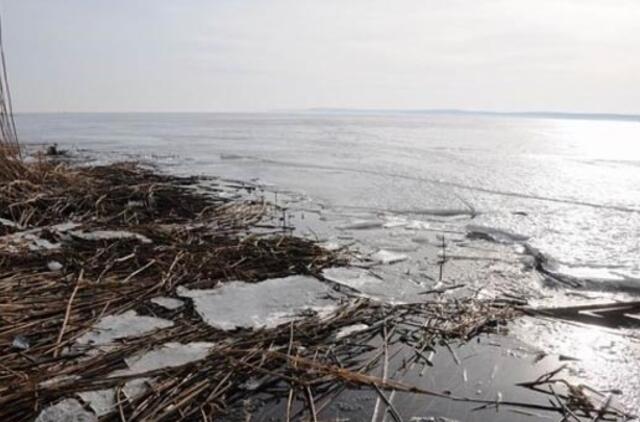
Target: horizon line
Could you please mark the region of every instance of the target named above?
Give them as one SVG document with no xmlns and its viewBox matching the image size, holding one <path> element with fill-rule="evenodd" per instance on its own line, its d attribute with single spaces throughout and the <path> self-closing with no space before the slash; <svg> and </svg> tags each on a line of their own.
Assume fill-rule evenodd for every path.
<svg viewBox="0 0 640 422">
<path fill-rule="evenodd" d="M 348 114 L 435 114 L 501 116 L 524 117 L 545 117 L 582 118 L 612 120 L 640 120 L 640 114 L 629 113 L 601 112 L 560 111 L 542 110 L 520 111 L 508 111 L 473 109 L 443 108 L 355 108 L 333 107 L 310 107 L 312 108 L 291 109 L 252 110 L 212 111 L 14 111 L 14 116 L 27 115 L 53 115 L 76 114 L 171 114 L 316 114 L 326 113 L 333 114 L 341 113 Z"/>
</svg>

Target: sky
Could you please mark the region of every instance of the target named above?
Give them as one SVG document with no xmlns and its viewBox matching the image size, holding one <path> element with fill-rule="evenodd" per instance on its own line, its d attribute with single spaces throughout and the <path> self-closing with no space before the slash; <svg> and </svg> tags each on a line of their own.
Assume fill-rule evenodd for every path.
<svg viewBox="0 0 640 422">
<path fill-rule="evenodd" d="M 640 1 L 634 0 L 137 0 L 0 0 L 4 41 L 14 105 L 18 112 L 180 112 L 297 110 L 311 108 L 416 109 L 448 108 L 505 111 L 553 111 L 640 114 Z"/>
</svg>

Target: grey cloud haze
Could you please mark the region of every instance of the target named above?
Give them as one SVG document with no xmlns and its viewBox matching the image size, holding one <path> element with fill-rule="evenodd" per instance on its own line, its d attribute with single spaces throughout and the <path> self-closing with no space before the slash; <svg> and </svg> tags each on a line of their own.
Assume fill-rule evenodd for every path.
<svg viewBox="0 0 640 422">
<path fill-rule="evenodd" d="M 23 111 L 221 111 L 299 109 L 314 107 L 367 108 L 445 108 L 640 113 L 640 2 L 632 0 L 510 0 L 462 1 L 408 0 L 392 1 L 364 0 L 209 0 L 2 0 L 5 45 L 16 110 Z"/>
</svg>

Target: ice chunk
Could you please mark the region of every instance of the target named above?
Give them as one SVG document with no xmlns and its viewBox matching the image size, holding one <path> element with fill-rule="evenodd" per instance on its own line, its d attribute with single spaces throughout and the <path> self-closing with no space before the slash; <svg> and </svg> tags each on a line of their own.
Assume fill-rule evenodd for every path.
<svg viewBox="0 0 640 422">
<path fill-rule="evenodd" d="M 98 417 L 106 415 L 114 410 L 116 405 L 115 389 L 105 389 L 94 391 L 90 391 L 78 393 L 78 395 L 84 403 L 88 404 Z"/>
<path fill-rule="evenodd" d="M 178 309 L 184 305 L 183 301 L 174 298 L 168 297 L 159 296 L 154 298 L 150 299 L 151 302 L 169 310 L 174 310 Z"/>
<path fill-rule="evenodd" d="M 54 405 L 48 407 L 41 411 L 37 418 L 36 417 L 35 422 L 97 422 L 98 420 L 96 415 L 84 409 L 78 401 L 74 399 L 65 399 Z"/>
<path fill-rule="evenodd" d="M 380 249 L 379 251 L 371 255 L 372 259 L 383 264 L 391 264 L 403 261 L 408 259 L 408 255 L 393 252 L 388 250 Z"/>
<path fill-rule="evenodd" d="M 105 389 L 78 393 L 78 396 L 100 417 L 104 416 L 116 410 L 116 392 L 115 388 Z M 131 380 L 126 382 L 122 389 L 122 392 L 127 399 L 134 400 L 143 394 L 148 388 L 147 384 L 152 380 L 144 377 Z"/>
<path fill-rule="evenodd" d="M 173 326 L 173 322 L 167 320 L 154 317 L 138 315 L 133 309 L 122 314 L 106 316 L 97 323 L 90 332 L 86 333 L 77 339 L 76 343 L 82 345 L 94 344 L 97 345 L 106 345 L 118 339 L 143 335 L 152 331 Z"/>
<path fill-rule="evenodd" d="M 49 261 L 47 265 L 48 269 L 53 272 L 58 271 L 60 271 L 63 267 L 63 266 L 60 262 L 56 261 Z"/>
<path fill-rule="evenodd" d="M 369 328 L 369 326 L 365 324 L 355 324 L 353 325 L 347 326 L 340 329 L 336 335 L 336 339 L 342 339 L 342 338 L 350 336 L 352 334 L 365 330 Z"/>
<path fill-rule="evenodd" d="M 189 290 L 180 286 L 177 291 L 180 296 L 192 299 L 196 310 L 206 323 L 214 327 L 226 330 L 242 327 L 252 328 L 263 327 L 271 328 L 295 319 L 304 311 L 320 311 L 323 315 L 327 315 L 335 304 L 333 300 L 327 298 L 327 294 L 333 291 L 330 287 L 314 278 L 307 276 L 289 276 L 289 277 L 266 280 L 258 283 L 249 283 L 238 281 L 228 282 L 215 289 L 205 290 Z"/>
<path fill-rule="evenodd" d="M 383 222 L 378 220 L 358 220 L 336 227 L 341 230 L 365 230 L 370 229 L 379 228 L 383 227 Z"/>
<path fill-rule="evenodd" d="M 109 377 L 134 375 L 165 368 L 176 367 L 205 358 L 214 344 L 207 342 L 196 342 L 184 344 L 172 342 L 165 344 L 158 349 L 125 359 L 128 368 L 112 372 Z M 116 405 L 115 388 L 78 393 L 78 396 L 91 407 L 98 416 L 103 416 L 115 410 Z M 133 400 L 143 394 L 148 388 L 147 384 L 152 383 L 152 378 L 143 377 L 127 381 L 122 391 L 129 400 Z"/>
<path fill-rule="evenodd" d="M 196 342 L 184 344 L 172 342 L 163 345 L 161 348 L 147 352 L 141 355 L 124 359 L 129 369 L 114 372 L 114 376 L 118 373 L 124 375 L 130 375 L 139 374 L 159 369 L 179 366 L 202 359 L 207 355 L 214 344 L 209 342 Z"/>
</svg>

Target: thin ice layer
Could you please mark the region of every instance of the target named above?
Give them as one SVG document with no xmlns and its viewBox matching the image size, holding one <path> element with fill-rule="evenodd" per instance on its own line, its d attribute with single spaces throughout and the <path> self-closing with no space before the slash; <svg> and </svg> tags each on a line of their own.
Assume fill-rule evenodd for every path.
<svg viewBox="0 0 640 422">
<path fill-rule="evenodd" d="M 307 276 L 289 276 L 289 277 L 266 280 L 258 283 L 249 283 L 238 281 L 228 282 L 217 288 L 208 290 L 190 290 L 178 287 L 178 295 L 192 299 L 196 310 L 206 323 L 216 328 L 228 330 L 240 327 L 251 328 L 264 327 L 271 328 L 295 319 L 301 313 L 305 311 L 314 311 L 325 314 L 335 306 L 335 301 L 326 296 L 330 293 L 336 294 L 330 287 L 314 278 Z"/>
<path fill-rule="evenodd" d="M 136 337 L 153 331 L 159 329 L 168 328 L 174 325 L 172 321 L 148 316 L 140 316 L 133 309 L 122 314 L 107 316 L 103 318 L 88 332 L 77 339 L 77 344 L 84 345 L 105 345 L 109 344 L 115 340 L 130 337 Z"/>
</svg>

